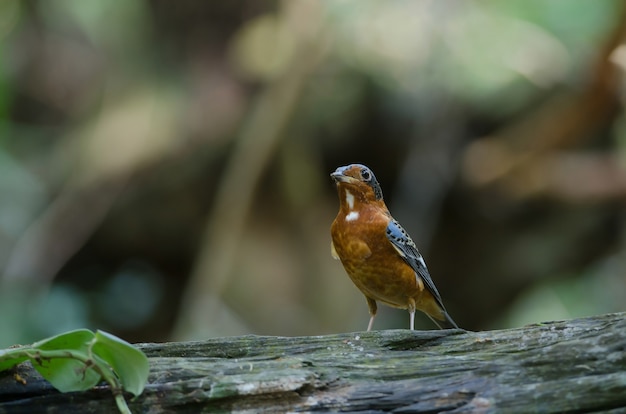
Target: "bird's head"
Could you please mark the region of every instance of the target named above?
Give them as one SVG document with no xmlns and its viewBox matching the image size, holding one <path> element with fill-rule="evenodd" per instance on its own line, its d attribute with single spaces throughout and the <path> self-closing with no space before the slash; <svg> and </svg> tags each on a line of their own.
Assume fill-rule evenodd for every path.
<svg viewBox="0 0 626 414">
<path fill-rule="evenodd" d="M 365 201 L 372 200 L 382 201 L 383 197 L 382 190 L 373 172 L 367 166 L 360 164 L 352 164 L 345 166 L 339 167 L 330 175 L 337 185 L 338 189 L 344 188 L 360 198 Z"/>
</svg>

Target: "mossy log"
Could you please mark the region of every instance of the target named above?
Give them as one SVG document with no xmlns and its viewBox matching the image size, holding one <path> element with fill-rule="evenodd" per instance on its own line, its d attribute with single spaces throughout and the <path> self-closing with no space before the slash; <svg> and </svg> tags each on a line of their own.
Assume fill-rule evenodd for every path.
<svg viewBox="0 0 626 414">
<path fill-rule="evenodd" d="M 626 412 L 626 312 L 567 321 L 538 324 L 515 329 L 481 332 L 468 332 L 460 330 L 428 331 L 393 330 L 306 337 L 282 337 L 248 336 L 212 339 L 206 341 L 139 345 L 149 357 L 151 365 L 149 384 L 141 396 L 133 400 L 128 398 L 132 411 L 139 413 L 166 413 L 237 412 L 260 413 L 295 412 L 370 412 L 419 413 L 504 412 L 509 413 Z M 26 363 L 0 375 L 0 413 L 116 413 L 116 408 L 110 390 L 104 385 L 87 392 L 62 394 L 53 389 Z"/>
</svg>

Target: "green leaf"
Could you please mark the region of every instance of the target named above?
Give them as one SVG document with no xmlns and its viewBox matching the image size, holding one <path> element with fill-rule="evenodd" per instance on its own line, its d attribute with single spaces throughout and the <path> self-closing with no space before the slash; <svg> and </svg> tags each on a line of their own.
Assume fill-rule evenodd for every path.
<svg viewBox="0 0 626 414">
<path fill-rule="evenodd" d="M 18 355 L 14 352 L 17 348 L 6 350 L 0 350 L 0 372 L 9 369 L 14 366 L 28 359 L 28 357 L 23 355 L 23 352 Z"/>
<path fill-rule="evenodd" d="M 85 360 L 90 359 L 89 347 L 94 337 L 94 333 L 85 329 L 81 329 L 61 334 L 38 342 L 32 345 L 35 350 L 50 351 L 60 351 L 60 357 L 31 359 L 34 368 L 57 389 L 62 392 L 79 391 L 87 390 L 93 387 L 101 380 L 101 376 L 83 362 L 73 358 L 77 356 Z"/>
<path fill-rule="evenodd" d="M 98 330 L 95 335 L 95 342 L 92 348 L 92 352 L 100 358 L 109 364 L 117 375 L 122 385 L 123 389 L 135 395 L 141 394 L 147 380 L 149 372 L 149 365 L 148 360 L 144 353 L 127 342 L 111 334 Z"/>
<path fill-rule="evenodd" d="M 52 350 L 69 349 L 87 351 L 90 342 L 95 336 L 93 332 L 87 329 L 79 329 L 57 335 L 34 343 L 31 347 L 43 350 Z"/>
</svg>

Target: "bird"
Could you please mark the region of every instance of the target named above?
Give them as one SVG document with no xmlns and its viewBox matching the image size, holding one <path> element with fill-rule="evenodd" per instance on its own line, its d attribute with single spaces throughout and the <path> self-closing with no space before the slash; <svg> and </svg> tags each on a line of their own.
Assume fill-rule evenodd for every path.
<svg viewBox="0 0 626 414">
<path fill-rule="evenodd" d="M 410 315 L 410 329 L 414 330 L 415 310 L 423 311 L 440 329 L 459 328 L 446 310 L 440 295 L 429 273 L 425 261 L 410 236 L 404 229 L 391 215 L 384 201 L 381 187 L 371 169 L 361 164 L 351 164 L 337 168 L 330 176 L 336 185 L 340 202 L 339 211 L 331 226 L 331 254 L 335 259 L 339 259 L 351 280 L 366 298 L 370 316 L 367 331 L 371 331 L 377 311 L 377 302 L 396 308 L 408 310 Z"/>
</svg>

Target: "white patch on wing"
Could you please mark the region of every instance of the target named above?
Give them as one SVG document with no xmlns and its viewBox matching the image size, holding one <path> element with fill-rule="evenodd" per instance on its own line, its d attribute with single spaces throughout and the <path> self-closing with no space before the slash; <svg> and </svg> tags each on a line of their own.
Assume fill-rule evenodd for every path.
<svg viewBox="0 0 626 414">
<path fill-rule="evenodd" d="M 392 243 L 392 246 L 398 253 L 402 258 L 406 258 L 406 256 L 402 250 L 399 247 Z"/>
<path fill-rule="evenodd" d="M 357 220 L 359 217 L 359 213 L 356 211 L 352 211 L 346 215 L 345 220 L 349 222 Z"/>
<path fill-rule="evenodd" d="M 339 260 L 339 257 L 334 245 L 333 241 L 331 239 L 331 255 L 335 260 Z"/>
<path fill-rule="evenodd" d="M 350 210 L 354 209 L 354 195 L 350 192 L 346 190 L 346 201 Z"/>
<path fill-rule="evenodd" d="M 406 258 L 406 254 L 397 246 L 393 243 L 392 242 L 392 246 L 398 253 L 402 258 Z M 424 267 L 425 268 L 427 269 L 426 263 L 420 253 L 416 258 Z"/>
</svg>

